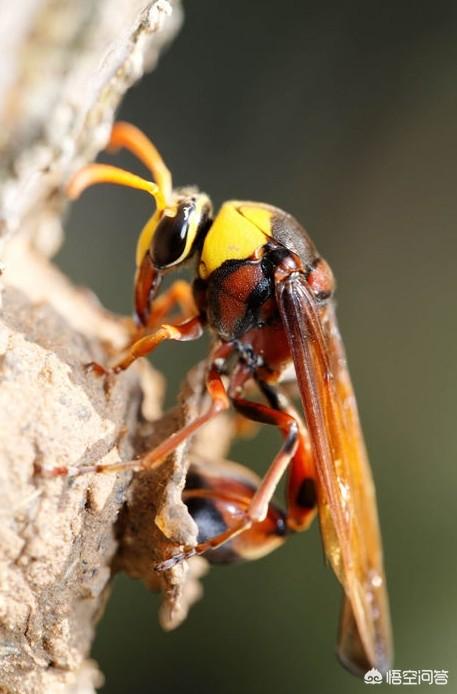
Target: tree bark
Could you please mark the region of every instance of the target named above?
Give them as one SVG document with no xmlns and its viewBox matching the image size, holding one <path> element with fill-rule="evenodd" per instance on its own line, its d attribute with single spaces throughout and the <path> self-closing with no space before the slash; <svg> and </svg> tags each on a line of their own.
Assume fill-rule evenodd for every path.
<svg viewBox="0 0 457 694">
<path fill-rule="evenodd" d="M 82 367 L 90 360 L 105 361 L 110 351 L 121 348 L 129 339 L 123 324 L 105 312 L 88 292 L 75 288 L 49 260 L 61 241 L 61 217 L 66 204 L 63 188 L 70 175 L 99 152 L 106 143 L 117 106 L 127 89 L 147 70 L 155 66 L 161 47 L 175 35 L 182 17 L 178 0 L 22 0 L 18 3 L 0 0 L 0 39 L 4 64 L 0 77 L 0 251 L 2 262 L 2 304 L 0 327 L 0 692 L 91 694 L 102 678 L 95 663 L 87 659 L 96 622 L 103 610 L 116 551 L 121 546 L 115 564 L 155 589 L 160 584 L 166 591 L 160 619 L 166 628 L 173 628 L 184 618 L 189 604 L 200 594 L 194 577 L 203 571 L 204 562 L 178 566 L 159 580 L 152 570 L 152 560 L 163 558 L 175 542 L 194 543 L 197 530 L 180 498 L 187 465 L 183 447 L 157 470 L 140 475 L 129 488 L 131 474 L 84 475 L 73 479 L 45 479 L 37 470 L 131 459 L 139 452 L 194 416 L 203 404 L 204 363 L 191 372 L 183 392 L 180 407 L 159 420 L 162 380 L 147 364 L 137 364 L 118 377 L 110 394 L 100 381 Z M 218 454 L 224 454 L 229 428 L 220 423 Z M 115 527 L 121 508 L 123 521 Z"/>
</svg>

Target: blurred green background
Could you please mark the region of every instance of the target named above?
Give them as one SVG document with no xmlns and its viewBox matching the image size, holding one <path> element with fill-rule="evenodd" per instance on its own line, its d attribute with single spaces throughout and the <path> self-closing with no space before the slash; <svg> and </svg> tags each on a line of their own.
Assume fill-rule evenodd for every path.
<svg viewBox="0 0 457 694">
<path fill-rule="evenodd" d="M 398 669 L 449 669 L 448 691 L 457 691 L 456 424 L 456 304 L 457 6 L 455 2 L 301 2 L 200 0 L 187 3 L 185 27 L 157 69 L 128 95 L 119 114 L 148 132 L 165 156 L 178 185 L 197 183 L 219 204 L 226 198 L 259 199 L 282 207 L 300 219 L 332 266 L 338 281 L 338 310 L 377 485 L 390 590 Z M 289 692 L 358 692 L 366 688 L 338 665 L 334 653 L 340 596 L 338 586 L 323 560 L 316 526 L 309 533 L 294 537 L 277 553 L 250 565 L 214 569 L 205 580 L 205 596 L 178 631 L 164 634 L 157 624 L 158 597 L 134 581 L 118 576 L 106 613 L 99 627 L 94 653 L 106 675 L 106 694 L 131 692 L 156 694 Z M 136 236 L 151 208 L 148 198 L 135 191 L 99 187 L 88 192 L 70 211 L 67 238 L 58 261 L 75 280 L 94 289 L 109 309 L 130 314 Z M 187 368 L 205 351 L 203 345 L 177 345 L 159 350 L 153 363 L 171 377 L 171 400 Z M 236 447 L 232 457 L 265 470 L 280 440 L 270 431 L 259 439 Z M 118 157 L 119 164 L 133 166 L 129 157 Z"/>
</svg>

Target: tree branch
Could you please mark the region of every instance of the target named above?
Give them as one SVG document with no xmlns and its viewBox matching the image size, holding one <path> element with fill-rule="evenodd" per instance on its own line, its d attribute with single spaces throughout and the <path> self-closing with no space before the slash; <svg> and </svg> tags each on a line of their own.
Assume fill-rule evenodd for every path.
<svg viewBox="0 0 457 694">
<path fill-rule="evenodd" d="M 61 241 L 61 215 L 66 205 L 62 186 L 74 170 L 95 157 L 108 138 L 115 110 L 125 92 L 144 72 L 154 66 L 162 46 L 176 33 L 181 20 L 180 3 L 163 0 L 66 0 L 27 0 L 14 4 L 3 0 L 0 36 L 6 61 L 0 80 L 0 251 L 3 264 L 0 332 L 0 692 L 91 694 L 101 678 L 95 663 L 87 660 L 96 621 L 102 612 L 118 542 L 121 548 L 114 564 L 156 589 L 159 582 L 151 570 L 152 562 L 165 556 L 175 542 L 195 542 L 196 528 L 180 498 L 187 466 L 184 446 L 157 470 L 138 476 L 129 488 L 131 475 L 86 475 L 73 479 L 43 479 L 35 470 L 64 464 L 73 466 L 129 459 L 196 415 L 206 401 L 202 387 L 205 365 L 200 365 L 190 375 L 182 394 L 181 406 L 158 421 L 162 390 L 162 379 L 145 364 L 136 365 L 117 378 L 111 394 L 81 365 L 92 360 L 104 361 L 109 350 L 120 348 L 128 339 L 122 322 L 107 314 L 87 292 L 74 288 L 49 260 Z M 159 581 L 166 592 L 160 618 L 165 628 L 173 628 L 184 618 L 189 604 L 200 594 L 194 577 L 202 572 L 204 561 L 195 561 L 193 567 L 177 566 Z M 217 422 L 219 447 L 216 455 L 225 453 L 230 427 Z M 123 514 L 115 530 L 120 509 Z"/>
</svg>

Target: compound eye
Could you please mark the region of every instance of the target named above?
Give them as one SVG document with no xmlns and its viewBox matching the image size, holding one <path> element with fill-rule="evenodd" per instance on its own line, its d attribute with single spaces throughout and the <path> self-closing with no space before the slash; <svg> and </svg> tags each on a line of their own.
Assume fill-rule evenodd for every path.
<svg viewBox="0 0 457 694">
<path fill-rule="evenodd" d="M 191 219 L 192 215 L 195 211 L 195 204 L 192 202 L 178 204 L 174 217 L 170 213 L 173 211 L 166 210 L 159 222 L 153 236 L 151 246 L 151 255 L 154 265 L 159 268 L 170 266 L 184 259 L 190 250 L 189 230 L 191 225 Z"/>
</svg>

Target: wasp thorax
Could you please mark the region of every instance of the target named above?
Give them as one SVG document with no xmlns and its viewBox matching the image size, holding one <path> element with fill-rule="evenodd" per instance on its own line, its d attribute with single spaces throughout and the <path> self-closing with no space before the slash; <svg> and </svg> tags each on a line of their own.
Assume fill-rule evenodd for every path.
<svg viewBox="0 0 457 694">
<path fill-rule="evenodd" d="M 166 268 L 185 261 L 192 255 L 203 232 L 207 229 L 211 208 L 209 200 L 206 195 L 199 194 L 178 198 L 173 206 L 165 208 L 161 214 L 151 240 L 150 253 L 153 264 L 158 268 Z"/>
</svg>

